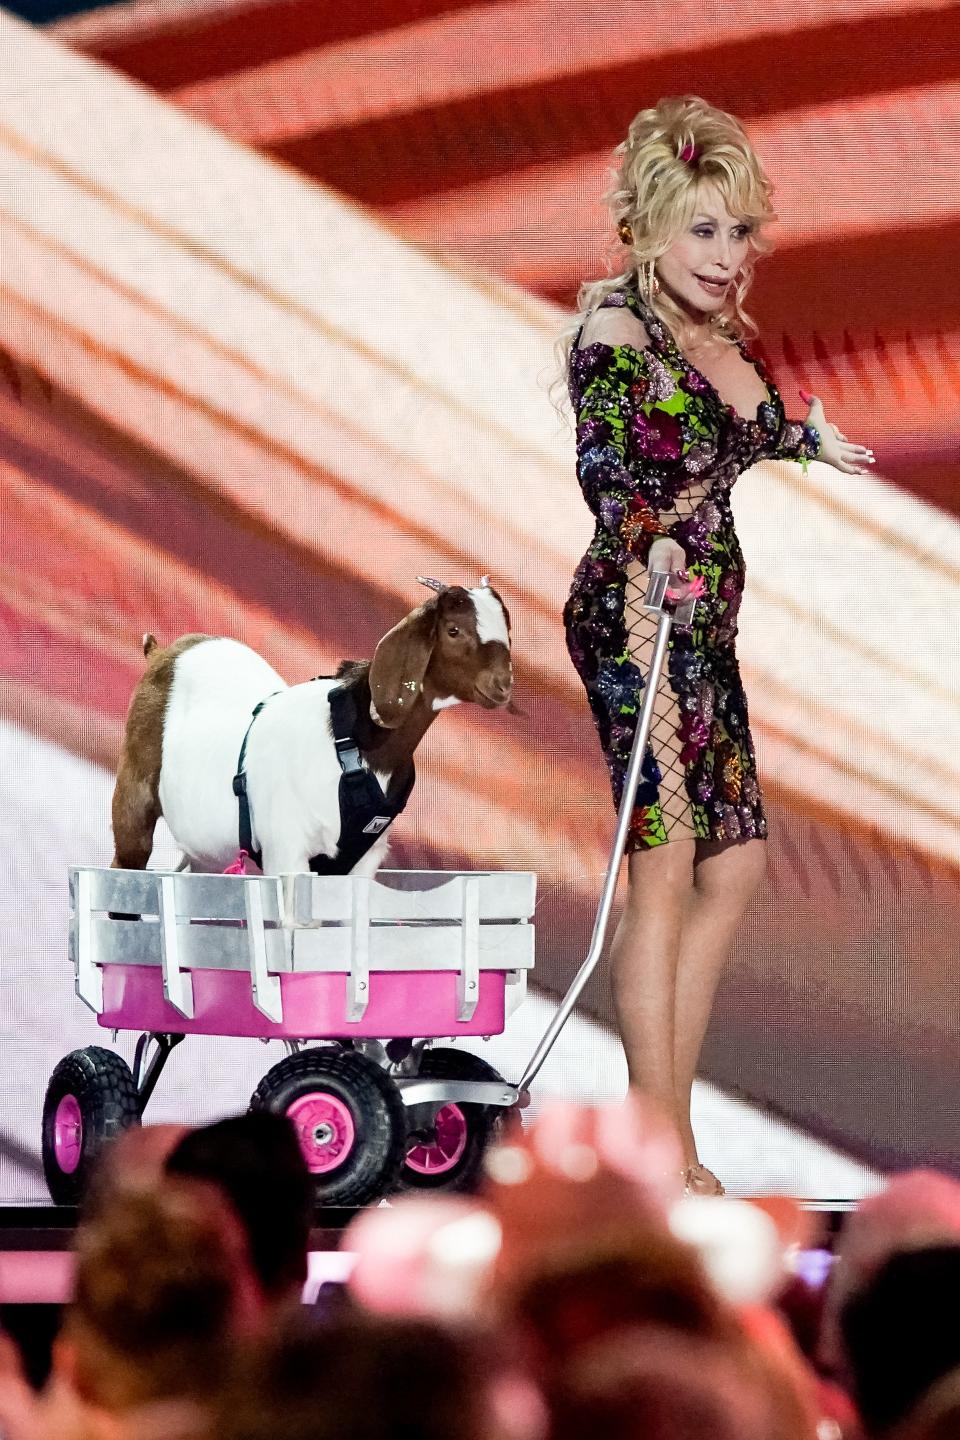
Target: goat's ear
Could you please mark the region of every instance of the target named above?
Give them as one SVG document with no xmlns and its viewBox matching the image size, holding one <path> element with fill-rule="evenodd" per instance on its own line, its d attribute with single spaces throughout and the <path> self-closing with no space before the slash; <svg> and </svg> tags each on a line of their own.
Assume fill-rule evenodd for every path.
<svg viewBox="0 0 960 1440">
<path fill-rule="evenodd" d="M 386 728 L 397 728 L 410 712 L 421 688 L 434 646 L 437 620 L 437 603 L 435 598 L 413 611 L 379 640 L 369 671 L 371 698 L 376 720 Z"/>
</svg>

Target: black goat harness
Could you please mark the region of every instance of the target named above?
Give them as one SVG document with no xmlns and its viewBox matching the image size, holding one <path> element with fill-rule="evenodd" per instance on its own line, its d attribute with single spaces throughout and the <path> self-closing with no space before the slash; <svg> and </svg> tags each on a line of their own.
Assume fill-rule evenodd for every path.
<svg viewBox="0 0 960 1440">
<path fill-rule="evenodd" d="M 405 807 L 415 781 L 413 764 L 401 790 L 395 798 L 389 800 L 375 773 L 364 764 L 356 737 L 357 721 L 356 697 L 353 688 L 339 685 L 329 692 L 330 717 L 335 749 L 341 772 L 339 783 L 340 832 L 337 853 L 334 857 L 319 855 L 310 858 L 309 869 L 317 875 L 340 875 L 349 873 Z M 245 763 L 248 740 L 257 717 L 273 696 L 269 696 L 255 707 L 241 746 L 233 788 L 239 807 L 239 846 L 262 870 L 262 851 L 254 848 Z"/>
</svg>

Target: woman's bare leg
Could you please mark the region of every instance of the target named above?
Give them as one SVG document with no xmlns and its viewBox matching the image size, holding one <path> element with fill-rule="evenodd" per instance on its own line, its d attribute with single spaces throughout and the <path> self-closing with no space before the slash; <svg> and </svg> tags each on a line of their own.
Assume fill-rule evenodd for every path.
<svg viewBox="0 0 960 1440">
<path fill-rule="evenodd" d="M 765 868 L 766 846 L 763 840 L 750 840 L 712 852 L 703 846 L 694 874 L 683 922 L 676 976 L 674 1040 L 674 1065 L 676 1106 L 680 1131 L 689 1165 L 697 1164 L 697 1151 L 690 1118 L 690 1102 L 693 1083 L 722 968 L 743 913 L 762 878 Z"/>
<path fill-rule="evenodd" d="M 612 986 L 619 1030 L 626 1054 L 630 1083 L 656 1100 L 679 1127 L 683 1119 L 677 1108 L 675 1074 L 675 1009 L 683 927 L 693 887 L 695 841 L 680 840 L 630 854 L 628 861 L 628 894 L 610 953 Z"/>
</svg>

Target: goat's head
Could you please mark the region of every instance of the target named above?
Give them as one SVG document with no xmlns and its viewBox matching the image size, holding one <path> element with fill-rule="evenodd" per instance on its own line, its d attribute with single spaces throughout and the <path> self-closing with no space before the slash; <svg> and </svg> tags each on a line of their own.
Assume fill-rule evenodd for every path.
<svg viewBox="0 0 960 1440">
<path fill-rule="evenodd" d="M 486 580 L 472 590 L 457 586 L 431 586 L 438 591 L 433 598 L 411 612 L 379 641 L 369 672 L 373 717 L 386 728 L 394 728 L 405 721 L 419 695 L 434 710 L 460 701 L 477 703 L 486 708 L 500 708 L 510 701 L 512 686 L 509 615 L 501 598 Z"/>
</svg>

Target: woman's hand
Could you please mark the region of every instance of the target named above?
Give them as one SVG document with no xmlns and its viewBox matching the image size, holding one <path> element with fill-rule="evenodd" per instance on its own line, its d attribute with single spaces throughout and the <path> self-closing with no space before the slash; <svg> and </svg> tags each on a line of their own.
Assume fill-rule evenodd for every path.
<svg viewBox="0 0 960 1440">
<path fill-rule="evenodd" d="M 673 600 L 685 600 L 691 595 L 698 597 L 703 593 L 704 583 L 702 577 L 698 576 L 692 581 L 688 580 L 686 570 L 686 556 L 682 547 L 678 542 L 667 536 L 663 536 L 654 541 L 649 550 L 647 568 L 649 574 L 667 572 L 671 577 L 667 590 L 668 596 Z"/>
<path fill-rule="evenodd" d="M 809 407 L 806 423 L 816 428 L 820 436 L 821 446 L 816 459 L 829 464 L 847 474 L 868 474 L 867 467 L 875 463 L 873 452 L 866 447 L 849 442 L 839 429 L 826 420 L 822 400 L 801 389 L 799 393 L 801 398 Z"/>
</svg>

